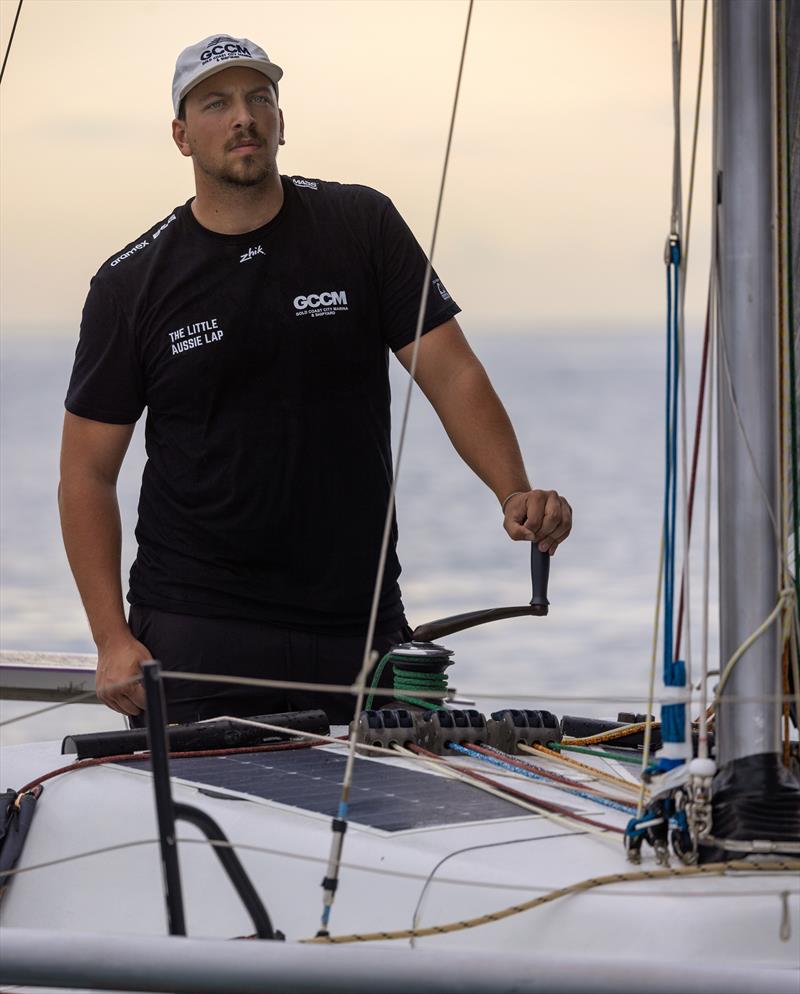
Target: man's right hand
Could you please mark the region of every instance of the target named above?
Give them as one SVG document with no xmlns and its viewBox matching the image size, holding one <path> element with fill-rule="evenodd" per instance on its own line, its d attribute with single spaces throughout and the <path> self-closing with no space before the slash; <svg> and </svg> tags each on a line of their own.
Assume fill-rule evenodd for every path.
<svg viewBox="0 0 800 994">
<path fill-rule="evenodd" d="M 98 661 L 96 675 L 96 690 L 98 698 L 110 708 L 124 715 L 133 716 L 138 715 L 145 707 L 145 695 L 141 680 L 140 663 L 152 659 L 152 655 L 146 647 L 130 635 L 110 642 L 98 650 Z"/>
</svg>

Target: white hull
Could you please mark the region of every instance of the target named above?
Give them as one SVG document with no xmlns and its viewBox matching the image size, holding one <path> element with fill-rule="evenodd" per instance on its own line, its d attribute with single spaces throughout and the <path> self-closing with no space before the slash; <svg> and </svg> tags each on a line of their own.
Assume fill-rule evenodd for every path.
<svg viewBox="0 0 800 994">
<path fill-rule="evenodd" d="M 800 923 L 800 879 L 773 872 L 621 882 L 567 897 L 490 924 L 415 940 L 413 951 L 407 940 L 328 947 L 299 944 L 317 932 L 321 907 L 321 886 L 331 833 L 329 817 L 232 792 L 229 798 L 210 797 L 182 780 L 174 784 L 174 798 L 205 809 L 226 832 L 286 943 L 250 942 L 240 944 L 168 940 L 151 778 L 145 770 L 104 766 L 69 773 L 46 783 L 19 865 L 25 868 L 105 846 L 145 843 L 20 873 L 0 904 L 5 954 L 0 983 L 50 984 L 44 958 L 27 956 L 27 973 L 11 972 L 37 942 L 40 949 L 84 950 L 75 976 L 110 989 L 244 991 L 257 975 L 261 990 L 298 990 L 401 990 L 385 982 L 401 965 L 417 990 L 610 990 L 626 974 L 635 990 L 797 990 Z M 521 810 L 520 817 L 387 833 L 351 822 L 345 841 L 344 867 L 330 925 L 333 935 L 410 929 L 419 902 L 418 927 L 484 915 L 588 878 L 636 870 L 626 859 L 620 836 L 586 834 Z M 180 844 L 180 861 L 188 930 L 191 939 L 225 940 L 254 933 L 253 926 L 207 843 Z M 65 763 L 56 742 L 6 748 L 3 758 L 3 783 L 18 786 Z M 209 986 L 180 987 L 167 969 L 170 963 L 205 962 L 198 949 L 220 965 L 235 960 L 239 974 L 200 970 Z M 571 797 L 568 805 L 606 824 L 624 826 L 626 815 Z M 513 785 L 536 797 L 565 803 L 565 794 L 545 785 L 513 779 Z M 114 952 L 113 963 L 88 955 L 98 945 Z M 202 839 L 193 827 L 179 824 L 179 839 Z M 657 868 L 647 850 L 641 869 Z M 42 929 L 59 936 L 33 936 L 29 929 Z M 697 978 L 695 986 L 687 985 L 684 967 Z M 331 986 L 333 966 L 343 986 Z M 120 964 L 138 964 L 128 976 Z M 404 764 L 402 759 L 365 761 Z M 114 976 L 129 986 L 113 987 Z M 437 986 L 445 975 L 452 986 Z"/>
</svg>

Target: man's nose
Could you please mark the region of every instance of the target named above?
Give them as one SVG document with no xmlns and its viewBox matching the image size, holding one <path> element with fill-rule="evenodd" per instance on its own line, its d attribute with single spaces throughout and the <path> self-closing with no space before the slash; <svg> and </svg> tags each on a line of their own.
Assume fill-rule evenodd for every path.
<svg viewBox="0 0 800 994">
<path fill-rule="evenodd" d="M 233 108 L 234 116 L 232 125 L 236 128 L 246 128 L 252 126 L 255 121 L 249 104 L 246 99 L 243 97 L 234 101 Z"/>
</svg>

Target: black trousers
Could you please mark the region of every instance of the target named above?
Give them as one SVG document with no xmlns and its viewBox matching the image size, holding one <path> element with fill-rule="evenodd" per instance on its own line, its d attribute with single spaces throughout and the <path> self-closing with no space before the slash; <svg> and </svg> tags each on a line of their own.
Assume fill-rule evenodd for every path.
<svg viewBox="0 0 800 994">
<path fill-rule="evenodd" d="M 130 610 L 129 623 L 133 636 L 145 645 L 166 671 L 229 675 L 311 683 L 352 684 L 360 670 L 364 647 L 363 636 L 324 636 L 278 628 L 258 621 L 226 618 L 210 618 L 170 613 L 135 604 Z M 319 708 L 325 711 L 332 725 L 351 721 L 356 698 L 351 694 L 249 687 L 187 679 L 165 680 L 164 684 L 169 722 L 191 722 L 227 714 L 241 717 Z M 381 658 L 393 645 L 410 639 L 410 629 L 406 626 L 400 631 L 374 637 L 373 646 Z M 380 682 L 384 686 L 392 686 L 391 667 L 386 666 Z M 144 726 L 143 714 L 130 720 L 134 727 Z M 387 702 L 383 696 L 375 704 Z"/>
</svg>

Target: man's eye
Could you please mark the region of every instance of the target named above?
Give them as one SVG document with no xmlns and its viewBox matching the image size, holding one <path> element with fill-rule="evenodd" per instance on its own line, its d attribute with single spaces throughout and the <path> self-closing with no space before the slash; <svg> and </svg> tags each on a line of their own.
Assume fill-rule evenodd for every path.
<svg viewBox="0 0 800 994">
<path fill-rule="evenodd" d="M 223 100 L 215 100 L 206 105 L 206 109 L 214 109 L 223 106 Z"/>
<path fill-rule="evenodd" d="M 253 100 L 259 103 L 269 103 L 269 99 L 267 95 L 263 94 L 258 94 L 253 96 Z"/>
</svg>

